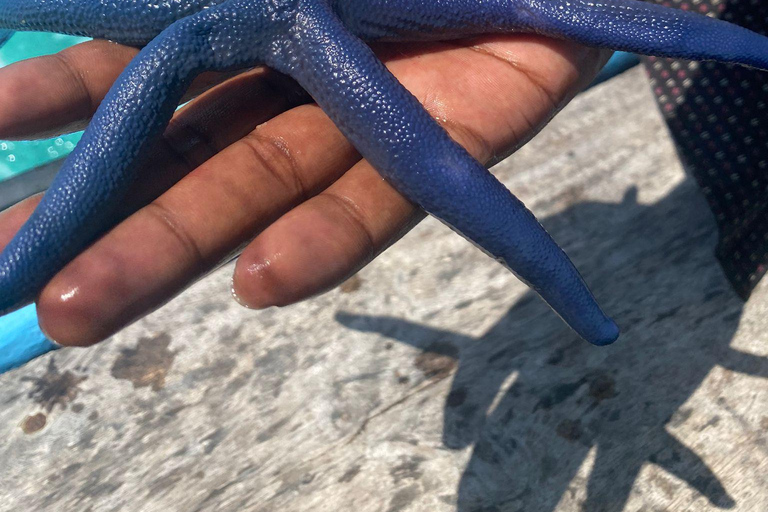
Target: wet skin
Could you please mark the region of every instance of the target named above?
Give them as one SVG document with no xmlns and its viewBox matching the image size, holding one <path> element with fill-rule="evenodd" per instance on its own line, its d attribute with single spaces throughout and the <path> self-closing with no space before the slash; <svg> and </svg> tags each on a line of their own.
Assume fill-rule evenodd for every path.
<svg viewBox="0 0 768 512">
<path fill-rule="evenodd" d="M 101 102 L 83 138 L 36 209 L 0 255 L 0 312 L 10 312 L 32 301 L 59 271 L 126 215 L 123 206 L 154 144 L 160 137 L 194 79 L 207 70 L 228 73 L 264 64 L 297 80 L 360 153 L 402 195 L 447 224 L 508 267 L 535 290 L 581 337 L 598 346 L 614 342 L 619 328 L 602 311 L 572 264 L 530 212 L 449 134 L 393 76 L 364 42 L 454 40 L 482 34 L 533 33 L 588 45 L 662 56 L 726 61 L 762 68 L 768 67 L 768 39 L 735 26 L 706 17 L 629 0 L 605 2 L 486 0 L 376 0 L 368 2 L 316 0 L 272 1 L 259 0 L 175 1 L 159 5 L 143 0 L 124 1 L 119 6 L 98 1 L 57 0 L 40 3 L 30 0 L 0 0 L 0 26 L 12 30 L 42 30 L 89 36 L 142 46 Z"/>
</svg>

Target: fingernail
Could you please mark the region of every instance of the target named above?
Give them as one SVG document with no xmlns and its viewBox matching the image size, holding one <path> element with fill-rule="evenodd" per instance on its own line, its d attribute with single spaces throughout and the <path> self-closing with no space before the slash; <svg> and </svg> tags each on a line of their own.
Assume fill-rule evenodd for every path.
<svg viewBox="0 0 768 512">
<path fill-rule="evenodd" d="M 230 279 L 230 294 L 239 305 L 248 309 L 255 309 L 245 302 L 237 292 L 234 283 L 234 274 Z"/>
<path fill-rule="evenodd" d="M 256 303 L 252 302 L 247 302 L 243 297 L 241 293 L 238 293 L 235 283 L 235 276 L 238 272 L 237 267 L 230 280 L 230 293 L 238 304 L 248 309 L 257 310 L 261 310 L 276 306 L 272 301 L 264 301 L 265 296 L 263 294 L 253 293 L 249 294 L 253 299 L 254 295 L 257 299 Z M 252 283 L 264 280 L 264 272 L 269 268 L 272 263 L 272 259 L 265 259 L 262 261 L 253 263 L 247 267 L 244 271 L 245 276 L 241 275 L 239 281 L 242 283 L 245 278 Z M 259 302 L 260 299 L 264 302 Z"/>
</svg>

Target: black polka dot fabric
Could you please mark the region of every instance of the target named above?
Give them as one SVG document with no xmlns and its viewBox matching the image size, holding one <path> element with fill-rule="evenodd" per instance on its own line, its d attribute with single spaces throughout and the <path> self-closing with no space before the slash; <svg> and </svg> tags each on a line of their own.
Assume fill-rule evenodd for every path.
<svg viewBox="0 0 768 512">
<path fill-rule="evenodd" d="M 741 67 L 706 62 L 700 63 L 677 60 L 646 58 L 645 62 L 658 103 L 673 136 L 686 169 L 695 177 L 714 213 L 719 228 L 720 238 L 716 252 L 728 278 L 739 295 L 746 299 L 768 268 L 768 103 L 768 73 Z M 736 23 L 757 32 L 768 33 L 768 0 L 666 0 L 659 4 L 702 13 Z"/>
</svg>

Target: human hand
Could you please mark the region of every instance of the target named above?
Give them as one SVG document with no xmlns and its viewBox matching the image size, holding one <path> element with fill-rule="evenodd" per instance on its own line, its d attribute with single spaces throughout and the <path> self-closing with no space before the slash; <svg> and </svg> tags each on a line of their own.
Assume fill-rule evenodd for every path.
<svg viewBox="0 0 768 512">
<path fill-rule="evenodd" d="M 291 304 L 334 287 L 372 260 L 422 218 L 423 214 L 378 176 L 315 105 L 307 104 L 296 85 L 271 71 L 254 70 L 207 89 L 227 77 L 208 73 L 192 86 L 191 96 L 200 95 L 180 110 L 144 165 L 124 207 L 125 219 L 58 273 L 38 297 L 39 322 L 48 336 L 64 345 L 91 345 L 156 308 L 245 246 L 234 273 L 233 290 L 240 302 L 251 307 Z M 588 83 L 607 58 L 607 53 L 530 34 L 476 38 L 446 43 L 390 44 L 375 47 L 390 69 L 460 143 L 486 164 L 497 162 L 533 136 L 563 105 Z M 102 41 L 90 41 L 53 56 L 29 60 L 0 70 L 0 138 L 26 138 L 70 130 L 85 123 L 136 49 Z M 7 244 L 40 199 L 30 198 L 0 215 L 0 246 Z"/>
</svg>

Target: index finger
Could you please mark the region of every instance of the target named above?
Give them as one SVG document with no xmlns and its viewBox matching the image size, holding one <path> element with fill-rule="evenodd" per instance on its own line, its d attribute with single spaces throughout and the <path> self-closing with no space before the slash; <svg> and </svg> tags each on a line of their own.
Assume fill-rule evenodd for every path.
<svg viewBox="0 0 768 512">
<path fill-rule="evenodd" d="M 118 76 L 138 52 L 136 48 L 102 40 L 92 40 L 71 47 L 54 54 L 29 59 L 14 63 L 0 69 L 0 139 L 10 140 L 46 138 L 83 129 Z M 208 72 L 201 75 L 193 82 L 183 99 L 187 101 L 232 76 L 231 73 Z"/>
</svg>

